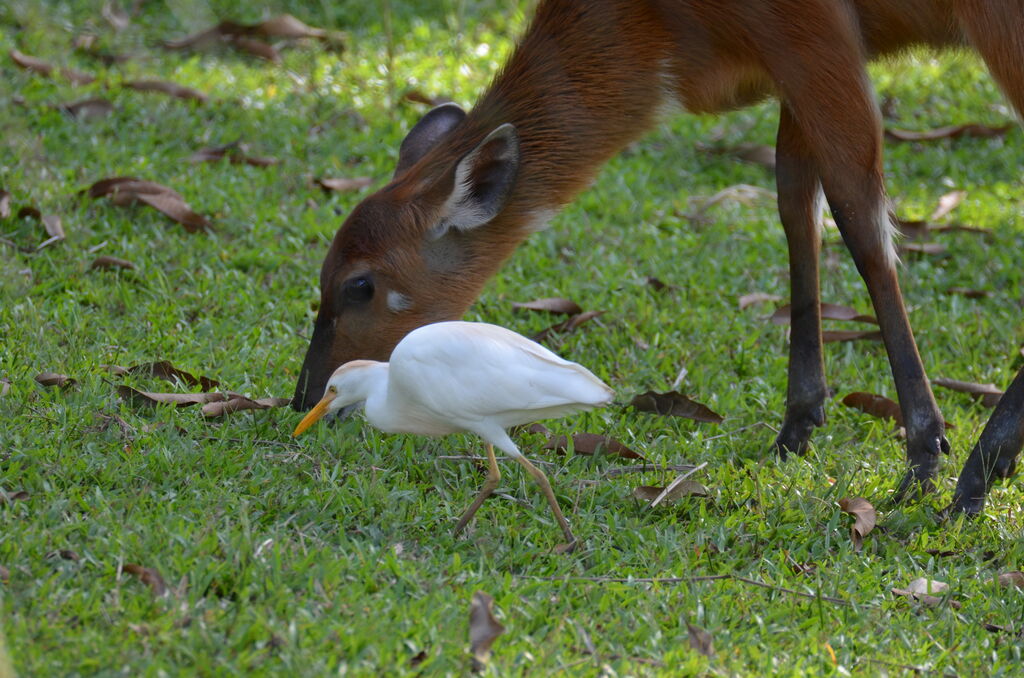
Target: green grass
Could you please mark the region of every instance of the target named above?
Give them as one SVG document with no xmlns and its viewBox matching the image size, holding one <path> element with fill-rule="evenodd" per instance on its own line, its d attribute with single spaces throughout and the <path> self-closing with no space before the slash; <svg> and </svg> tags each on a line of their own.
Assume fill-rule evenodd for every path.
<svg viewBox="0 0 1024 678">
<path fill-rule="evenodd" d="M 514 465 L 503 463 L 502 495 L 484 504 L 467 538 L 453 539 L 449 530 L 484 478 L 471 462 L 438 459 L 439 455 L 481 452 L 469 436 L 438 440 L 380 435 L 354 420 L 289 441 L 299 415 L 285 408 L 205 422 L 197 409 L 139 411 L 120 401 L 104 364 L 130 365 L 162 358 L 253 396 L 290 395 L 312 325 L 319 266 L 334 231 L 362 194 L 327 195 L 309 185 L 311 175 L 390 177 L 399 141 L 425 108 L 396 99 L 409 86 L 471 106 L 507 53 L 528 12 L 499 2 L 392 3 L 391 22 L 375 3 L 150 3 L 123 33 L 113 33 L 92 2 L 12 2 L 0 7 L 0 184 L 21 204 L 61 215 L 68 238 L 36 253 L 0 245 L 0 375 L 11 383 L 0 403 L 0 489 L 30 496 L 0 507 L 0 562 L 11 574 L 0 588 L 0 623 L 19 675 L 435 675 L 468 673 L 467 616 L 473 591 L 490 592 L 507 631 L 494 645 L 493 675 L 904 675 L 912 665 L 934 675 L 1019 675 L 1022 642 L 982 625 L 1020 626 L 1024 597 L 985 582 L 1024 561 L 1021 481 L 997 485 L 984 518 L 941 525 L 934 520 L 988 414 L 967 396 L 938 391 L 953 445 L 935 498 L 884 513 L 860 553 L 854 551 L 837 498 L 860 495 L 881 506 L 903 471 L 903 447 L 888 425 L 832 402 L 809 457 L 781 463 L 765 454 L 785 403 L 786 329 L 766 323 L 767 306 L 737 311 L 737 296 L 754 291 L 788 294 L 785 243 L 772 202 L 715 207 L 699 222 L 686 217 L 697 199 L 739 182 L 774 189 L 770 172 L 697 149 L 697 144 L 771 143 L 778 111 L 771 103 L 725 116 L 672 118 L 609 164 L 594 187 L 518 251 L 467 315 L 531 334 L 550 319 L 513 311 L 510 302 L 561 295 L 607 313 L 555 345 L 562 355 L 591 367 L 622 395 L 668 387 L 684 367 L 683 390 L 728 417 L 721 426 L 652 418 L 616 407 L 549 424 L 560 433 L 581 430 L 613 434 L 657 464 L 708 463 L 698 476 L 712 495 L 649 511 L 630 496 L 635 485 L 668 483 L 674 474 L 655 471 L 605 478 L 619 460 L 531 453 L 545 468 L 585 547 L 569 557 L 552 554 L 560 535 L 536 486 Z M 888 185 L 904 216 L 926 217 L 939 196 L 954 187 L 969 191 L 954 218 L 989 230 L 991 238 L 955 232 L 935 236 L 950 248 L 947 257 L 906 256 L 901 277 L 925 365 L 932 375 L 1006 384 L 1021 362 L 1024 133 L 1015 129 L 1003 138 L 887 145 Z M 1003 122 L 1011 114 L 974 56 L 919 56 L 872 69 L 879 93 L 895 101 L 894 125 L 919 128 L 966 121 Z M 219 19 L 255 20 L 287 10 L 309 23 L 347 31 L 344 53 L 299 44 L 276 66 L 227 50 L 167 53 L 156 45 Z M 149 208 L 122 208 L 76 195 L 99 177 L 131 174 L 170 185 L 216 224 L 213 233 L 192 235 Z M 895 396 L 883 349 L 876 342 L 827 346 L 827 377 L 840 396 L 857 389 Z M 834 230 L 827 235 L 824 300 L 869 310 L 868 296 Z M 239 140 L 282 162 L 269 168 L 186 162 L 198 147 Z M 10 48 L 98 74 L 97 83 L 81 87 L 18 70 L 5 55 Z M 918 608 L 888 592 L 922 575 L 949 583 L 961 607 Z M 121 88 L 122 79 L 162 77 L 211 93 L 202 106 Z M 112 116 L 88 122 L 72 120 L 52 106 L 101 94 L 117 106 Z M 71 50 L 72 38 L 89 29 L 102 47 L 138 57 L 110 68 Z M 732 579 L 663 584 L 612 582 L 609 578 L 687 577 L 733 574 L 772 584 L 769 590 Z M 0 220 L 0 236 L 28 248 L 45 239 L 38 223 Z M 129 562 L 159 569 L 172 593 L 162 598 L 119 568 Z M 689 649 L 687 621 L 712 633 L 717 653 L 711 660 Z M 42 389 L 32 377 L 47 369 L 78 379 L 70 390 Z M 90 271 L 97 253 L 130 259 L 136 271 Z M 949 287 L 982 288 L 992 296 L 975 300 L 945 294 Z M 650 274 L 678 287 L 659 294 L 644 283 Z M 59 548 L 76 551 L 79 561 L 46 556 Z M 538 449 L 544 438 L 523 433 L 522 447 Z M 789 561 L 815 564 L 812 573 L 796 574 Z M 138 387 L 162 390 L 160 382 L 133 378 Z M 395 38 L 389 72 L 386 24 Z"/>
</svg>

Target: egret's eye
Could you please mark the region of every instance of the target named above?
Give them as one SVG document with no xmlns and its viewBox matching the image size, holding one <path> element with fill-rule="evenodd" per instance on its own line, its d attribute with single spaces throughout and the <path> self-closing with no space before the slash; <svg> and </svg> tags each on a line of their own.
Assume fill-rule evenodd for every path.
<svg viewBox="0 0 1024 678">
<path fill-rule="evenodd" d="M 365 303 L 371 299 L 374 293 L 374 286 L 372 280 L 367 276 L 359 276 L 346 280 L 343 285 L 342 294 L 345 302 L 355 304 Z"/>
<path fill-rule="evenodd" d="M 331 385 L 328 389 L 328 392 L 332 394 L 337 394 L 337 390 L 336 386 Z"/>
</svg>

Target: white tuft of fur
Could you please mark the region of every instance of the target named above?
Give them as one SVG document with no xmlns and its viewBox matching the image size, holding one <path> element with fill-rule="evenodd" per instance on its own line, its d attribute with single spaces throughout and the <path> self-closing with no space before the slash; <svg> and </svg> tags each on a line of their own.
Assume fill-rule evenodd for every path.
<svg viewBox="0 0 1024 678">
<path fill-rule="evenodd" d="M 394 290 L 390 290 L 387 294 L 387 306 L 390 311 L 396 313 L 408 310 L 412 307 L 413 304 L 410 298 Z"/>
</svg>

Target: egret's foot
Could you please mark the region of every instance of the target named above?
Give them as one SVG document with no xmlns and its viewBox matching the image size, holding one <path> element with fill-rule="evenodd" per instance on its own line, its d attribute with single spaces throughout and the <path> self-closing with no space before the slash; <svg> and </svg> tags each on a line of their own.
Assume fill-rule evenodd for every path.
<svg viewBox="0 0 1024 678">
<path fill-rule="evenodd" d="M 778 456 L 785 461 L 789 453 L 804 455 L 807 451 L 810 439 L 814 429 L 821 426 L 825 423 L 825 413 L 823 403 L 805 408 L 788 408 L 783 424 L 770 450 Z"/>
<path fill-rule="evenodd" d="M 492 494 L 499 484 L 501 476 L 493 450 L 493 446 L 489 444 L 486 446 L 488 458 L 488 474 L 483 486 L 471 505 L 465 511 L 453 530 L 453 536 L 458 536 L 466 526 L 486 499 Z"/>
<path fill-rule="evenodd" d="M 920 436 L 917 440 L 908 439 L 908 456 L 910 465 L 893 496 L 891 504 L 896 505 L 900 504 L 909 499 L 916 500 L 935 490 L 934 478 L 938 471 L 940 454 L 948 454 L 950 449 L 949 443 L 942 434 L 922 440 Z"/>
</svg>

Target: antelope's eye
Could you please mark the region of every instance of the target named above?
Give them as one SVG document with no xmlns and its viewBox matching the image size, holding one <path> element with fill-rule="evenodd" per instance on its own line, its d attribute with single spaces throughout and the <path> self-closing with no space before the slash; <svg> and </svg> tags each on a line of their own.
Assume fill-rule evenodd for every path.
<svg viewBox="0 0 1024 678">
<path fill-rule="evenodd" d="M 358 304 L 367 302 L 373 297 L 374 291 L 374 286 L 372 280 L 367 276 L 359 276 L 346 280 L 343 285 L 342 294 L 345 302 L 349 303 Z"/>
</svg>

